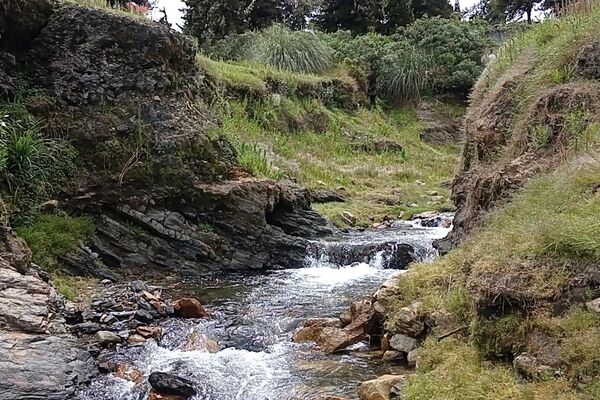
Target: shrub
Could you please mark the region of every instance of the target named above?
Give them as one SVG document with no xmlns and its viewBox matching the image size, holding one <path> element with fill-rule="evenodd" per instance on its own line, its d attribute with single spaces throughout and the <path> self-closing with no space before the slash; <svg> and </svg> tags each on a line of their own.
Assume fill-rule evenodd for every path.
<svg viewBox="0 0 600 400">
<path fill-rule="evenodd" d="M 10 195 L 13 214 L 11 219 L 13 224 L 18 225 L 29 222 L 35 217 L 39 203 L 51 196 L 70 180 L 75 171 L 76 150 L 67 142 L 58 138 L 45 138 L 42 133 L 43 125 L 29 114 L 19 105 L 18 100 L 0 111 L 0 168 L 0 181 L 4 191 Z"/>
<path fill-rule="evenodd" d="M 252 60 L 260 64 L 272 66 L 282 70 L 287 70 L 300 73 L 307 73 L 318 74 L 326 72 L 333 67 L 332 49 L 326 45 L 315 35 L 309 32 L 291 31 L 281 25 L 275 25 L 263 31 L 258 37 L 251 51 L 251 56 Z"/>
<path fill-rule="evenodd" d="M 485 51 L 493 45 L 490 35 L 490 27 L 487 23 L 480 21 L 463 21 L 452 18 L 435 17 L 416 20 L 414 23 L 399 31 L 399 36 L 406 38 L 417 48 L 429 54 L 432 62 L 435 67 L 435 71 L 432 75 L 433 79 L 433 87 L 436 93 L 451 93 L 463 96 L 469 92 L 483 70 Z"/>
<path fill-rule="evenodd" d="M 401 102 L 411 102 L 419 99 L 422 91 L 427 85 L 428 80 L 427 73 L 431 65 L 429 57 L 414 47 L 410 46 L 391 53 L 382 58 L 377 69 L 377 92 L 380 97 L 396 103 Z"/>
</svg>

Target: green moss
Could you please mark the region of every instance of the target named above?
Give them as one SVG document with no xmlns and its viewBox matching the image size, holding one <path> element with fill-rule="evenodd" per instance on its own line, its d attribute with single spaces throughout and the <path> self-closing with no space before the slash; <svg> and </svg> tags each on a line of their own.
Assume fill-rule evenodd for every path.
<svg viewBox="0 0 600 400">
<path fill-rule="evenodd" d="M 509 359 L 521 352 L 527 328 L 526 322 L 523 316 L 515 314 L 509 314 L 498 318 L 487 319 L 479 318 L 473 323 L 472 330 L 473 341 L 486 357 L 496 358 L 505 358 Z"/>
<path fill-rule="evenodd" d="M 18 228 L 17 232 L 21 237 L 25 239 L 33 254 L 33 261 L 45 269 L 52 272 L 59 271 L 61 267 L 60 262 L 60 258 L 72 250 L 82 242 L 88 239 L 93 235 L 95 228 L 93 221 L 89 218 L 52 215 L 46 214 L 39 217 L 36 222 L 29 226 Z"/>
</svg>

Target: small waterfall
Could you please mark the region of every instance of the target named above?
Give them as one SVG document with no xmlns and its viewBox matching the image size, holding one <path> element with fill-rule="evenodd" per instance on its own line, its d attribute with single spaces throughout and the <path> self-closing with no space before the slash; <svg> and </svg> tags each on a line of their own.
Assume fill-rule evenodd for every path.
<svg viewBox="0 0 600 400">
<path fill-rule="evenodd" d="M 305 268 L 280 270 L 257 276 L 231 276 L 224 281 L 189 283 L 188 293 L 201 299 L 213 299 L 205 305 L 213 315 L 212 319 L 189 320 L 172 319 L 162 323 L 163 337 L 158 343 L 151 341 L 144 344 L 119 348 L 110 357 L 112 362 L 124 363 L 144 375 L 137 384 L 110 374 L 99 378 L 79 396 L 79 400 L 145 400 L 150 388 L 146 378 L 154 371 L 171 372 L 194 382 L 199 394 L 193 400 L 219 400 L 312 399 L 324 394 L 351 397 L 360 382 L 389 372 L 389 365 L 371 362 L 356 352 L 337 355 L 325 355 L 311 344 L 298 344 L 290 341 L 295 330 L 305 318 L 336 317 L 353 301 L 375 292 L 383 282 L 403 269 L 412 261 L 427 261 L 436 255 L 431 242 L 446 235 L 448 229 L 424 227 L 416 223 L 402 222 L 386 230 L 347 234 L 310 243 Z"/>
</svg>

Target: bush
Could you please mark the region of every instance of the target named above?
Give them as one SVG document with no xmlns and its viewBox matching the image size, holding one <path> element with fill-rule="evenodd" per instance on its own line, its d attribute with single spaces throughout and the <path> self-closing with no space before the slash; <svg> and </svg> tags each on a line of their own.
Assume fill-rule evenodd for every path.
<svg viewBox="0 0 600 400">
<path fill-rule="evenodd" d="M 417 48 L 429 54 L 434 68 L 432 72 L 432 79 L 433 88 L 436 93 L 443 94 L 449 93 L 461 96 L 467 95 L 483 70 L 485 53 L 493 44 L 490 35 L 490 26 L 482 21 L 463 21 L 452 18 L 435 17 L 416 20 L 413 24 L 401 29 L 397 36 L 406 39 Z"/>
<path fill-rule="evenodd" d="M 17 100 L 0 111 L 0 176 L 0 180 L 3 191 L 10 195 L 13 214 L 11 220 L 14 225 L 24 224 L 31 221 L 35 217 L 39 203 L 49 198 L 68 182 L 76 170 L 75 163 L 77 152 L 68 142 L 58 138 L 44 138 L 42 131 L 43 127 L 40 121 L 33 118 Z"/>
<path fill-rule="evenodd" d="M 257 38 L 251 52 L 251 56 L 252 60 L 260 64 L 272 66 L 282 70 L 288 70 L 293 72 L 319 74 L 326 72 L 333 67 L 333 62 L 332 49 L 326 45 L 315 35 L 309 32 L 291 31 L 281 25 L 275 25 L 263 31 Z"/>
<path fill-rule="evenodd" d="M 377 78 L 376 89 L 379 97 L 394 102 L 410 102 L 418 100 L 420 98 L 422 90 L 427 87 L 428 81 L 427 73 L 431 65 L 429 57 L 414 47 L 408 47 L 394 52 L 383 57 L 377 69 Z"/>
</svg>

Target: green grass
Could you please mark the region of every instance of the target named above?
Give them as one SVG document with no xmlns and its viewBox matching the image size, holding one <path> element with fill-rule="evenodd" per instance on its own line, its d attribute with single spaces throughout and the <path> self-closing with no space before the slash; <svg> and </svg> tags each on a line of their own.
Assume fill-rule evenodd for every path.
<svg viewBox="0 0 600 400">
<path fill-rule="evenodd" d="M 230 101 L 221 116 L 222 125 L 213 133 L 228 137 L 235 143 L 246 143 L 246 149 L 261 148 L 258 161 L 253 154 L 250 161 L 242 158 L 243 163 L 254 165 L 248 168 L 259 176 L 274 177 L 273 173 L 290 178 L 311 189 L 323 189 L 338 190 L 350 199 L 347 203 L 318 205 L 314 207 L 340 226 L 345 224 L 341 217 L 343 211 L 349 211 L 357 217 L 359 225 L 367 226 L 380 221 L 385 215 L 391 218 L 406 217 L 423 210 L 444 209 L 450 205 L 447 200 L 434 205 L 428 193 L 435 190 L 447 199 L 450 191 L 441 184 L 452 177 L 458 157 L 458 150 L 454 148 L 434 148 L 422 142 L 419 138 L 421 126 L 413 109 L 407 108 L 387 113 L 380 109 L 360 109 L 351 114 L 344 111 L 326 108 L 318 101 L 303 101 L 295 99 L 284 99 L 278 102 L 264 100 L 258 103 L 237 101 Z M 375 153 L 364 149 L 369 147 L 364 145 L 383 139 L 393 141 L 402 145 L 404 149 L 403 153 L 391 152 Z M 296 128 L 290 133 L 291 126 Z"/>
<path fill-rule="evenodd" d="M 87 300 L 84 296 L 88 287 L 94 287 L 98 285 L 98 279 L 94 278 L 74 277 L 66 275 L 56 274 L 52 277 L 51 282 L 59 293 L 63 295 L 67 299 L 71 301 L 79 301 L 84 302 Z"/>
<path fill-rule="evenodd" d="M 91 219 L 83 217 L 74 217 L 45 214 L 40 216 L 37 221 L 30 226 L 22 227 L 17 229 L 17 233 L 26 241 L 33 254 L 33 258 L 34 262 L 49 272 L 57 273 L 61 271 L 60 258 L 65 255 L 76 247 L 83 241 L 89 238 L 94 234 L 95 226 Z"/>
</svg>

